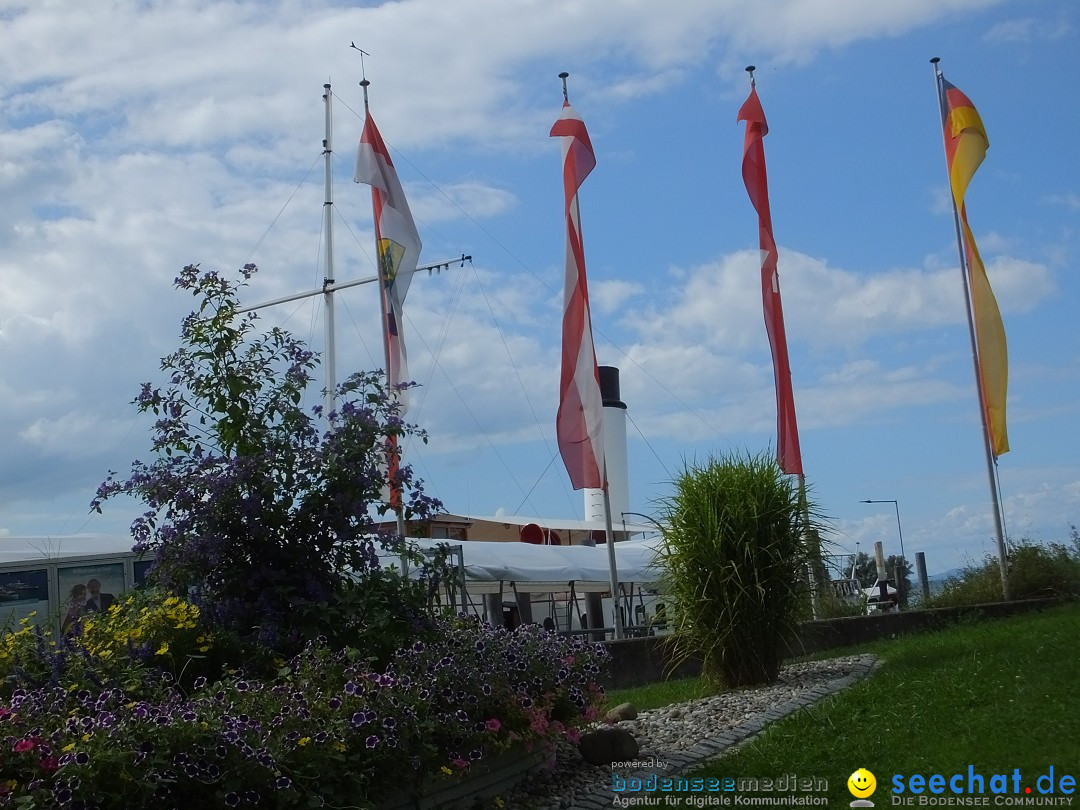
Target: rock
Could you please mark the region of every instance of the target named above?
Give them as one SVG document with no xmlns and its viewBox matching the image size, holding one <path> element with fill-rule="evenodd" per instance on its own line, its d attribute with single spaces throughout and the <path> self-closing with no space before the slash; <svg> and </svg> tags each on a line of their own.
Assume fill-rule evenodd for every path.
<svg viewBox="0 0 1080 810">
<path fill-rule="evenodd" d="M 578 744 L 578 749 L 584 759 L 592 765 L 606 766 L 616 761 L 623 761 L 635 759 L 639 751 L 638 743 L 631 733 L 621 728 L 615 727 L 597 729 L 584 734 Z"/>
<path fill-rule="evenodd" d="M 627 702 L 618 705 L 607 712 L 605 716 L 605 721 L 613 724 L 621 721 L 638 719 L 638 711 L 632 703 Z"/>
</svg>

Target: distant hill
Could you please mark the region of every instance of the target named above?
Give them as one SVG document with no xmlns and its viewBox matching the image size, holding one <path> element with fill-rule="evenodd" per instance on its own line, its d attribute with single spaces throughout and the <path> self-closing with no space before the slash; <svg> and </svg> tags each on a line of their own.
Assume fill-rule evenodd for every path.
<svg viewBox="0 0 1080 810">
<path fill-rule="evenodd" d="M 931 594 L 935 594 L 941 591 L 948 580 L 959 577 L 964 570 L 962 566 L 927 576 Z"/>
</svg>

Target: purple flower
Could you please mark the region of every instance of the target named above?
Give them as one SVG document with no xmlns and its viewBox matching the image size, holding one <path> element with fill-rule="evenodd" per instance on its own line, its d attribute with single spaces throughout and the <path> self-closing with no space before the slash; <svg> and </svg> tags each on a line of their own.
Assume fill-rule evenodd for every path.
<svg viewBox="0 0 1080 810">
<path fill-rule="evenodd" d="M 379 741 L 379 737 L 375 735 L 370 735 L 365 739 L 365 744 L 368 749 L 374 749 L 378 745 Z"/>
<path fill-rule="evenodd" d="M 275 787 L 280 790 L 283 789 L 288 789 L 292 787 L 292 782 L 290 778 L 286 776 L 282 776 L 277 779 L 275 783 Z"/>
<path fill-rule="evenodd" d="M 240 797 L 238 793 L 234 792 L 231 792 L 226 795 L 224 800 L 226 805 L 230 807 L 235 807 L 239 805 L 240 801 Z"/>
</svg>

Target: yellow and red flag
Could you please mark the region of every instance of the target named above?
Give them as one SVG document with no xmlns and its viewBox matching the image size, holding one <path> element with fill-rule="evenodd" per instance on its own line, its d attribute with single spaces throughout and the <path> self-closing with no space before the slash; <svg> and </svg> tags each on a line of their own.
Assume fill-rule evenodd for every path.
<svg viewBox="0 0 1080 810">
<path fill-rule="evenodd" d="M 388 348 L 388 386 L 397 392 L 404 413 L 408 402 L 406 392 L 398 387 L 408 382 L 407 357 L 402 332 L 403 304 L 415 270 L 422 245 L 419 235 L 388 149 L 370 113 L 368 112 L 358 148 L 354 180 L 371 186 L 378 255 L 380 284 L 385 301 L 384 337 Z"/>
<path fill-rule="evenodd" d="M 778 275 L 778 252 L 773 236 L 763 140 L 768 131 L 766 119 L 756 92 L 756 87 L 752 86 L 750 95 L 739 110 L 737 120 L 747 122 L 744 144 L 742 172 L 748 194 L 758 214 L 761 267 L 761 284 L 765 322 L 773 360 L 777 407 L 777 461 L 784 473 L 802 475 L 803 471 Z"/>
<path fill-rule="evenodd" d="M 959 218 L 968 274 L 976 343 L 978 375 L 991 447 L 995 457 L 1009 451 L 1006 421 L 1006 403 L 1008 379 L 1007 343 L 1001 315 L 967 218 L 965 196 L 969 183 L 985 157 L 989 143 L 980 115 L 968 97 L 953 85 L 942 78 L 944 94 L 943 129 L 952 196 Z"/>
<path fill-rule="evenodd" d="M 387 387 L 401 405 L 400 415 L 404 414 L 408 406 L 407 390 L 402 386 L 408 382 L 407 355 L 403 335 L 403 304 L 416 268 L 422 244 L 388 149 L 369 111 L 358 147 L 354 182 L 370 184 L 378 255 L 378 268 L 384 315 L 383 334 L 387 360 Z M 387 477 L 390 488 L 388 502 L 397 510 L 401 505 L 401 487 L 397 480 L 400 462 L 400 452 L 396 436 L 390 435 L 386 441 Z"/>
</svg>

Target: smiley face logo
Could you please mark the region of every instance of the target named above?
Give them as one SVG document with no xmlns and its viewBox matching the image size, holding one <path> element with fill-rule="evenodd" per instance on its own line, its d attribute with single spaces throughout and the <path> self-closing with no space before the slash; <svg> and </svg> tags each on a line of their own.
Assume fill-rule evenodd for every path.
<svg viewBox="0 0 1080 810">
<path fill-rule="evenodd" d="M 871 772 L 864 768 L 860 768 L 851 774 L 847 782 L 848 788 L 851 794 L 859 799 L 864 799 L 874 793 L 876 786 L 876 778 Z"/>
</svg>

